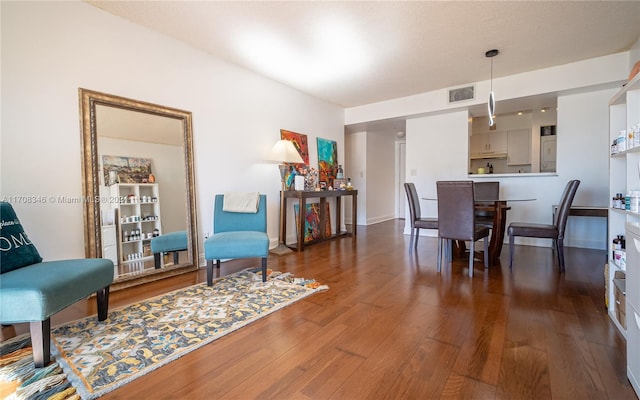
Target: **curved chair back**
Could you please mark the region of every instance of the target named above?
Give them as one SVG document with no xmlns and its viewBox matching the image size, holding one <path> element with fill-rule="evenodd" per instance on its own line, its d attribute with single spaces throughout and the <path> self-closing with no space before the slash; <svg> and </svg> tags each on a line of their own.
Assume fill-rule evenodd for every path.
<svg viewBox="0 0 640 400">
<path fill-rule="evenodd" d="M 248 213 L 228 212 L 223 210 L 224 195 L 218 193 L 215 197 L 214 210 L 214 233 L 234 231 L 255 231 L 266 232 L 267 219 L 266 210 L 266 195 L 260 195 L 258 209 L 256 213 Z"/>
<path fill-rule="evenodd" d="M 420 204 L 417 192 L 414 183 L 404 183 L 405 190 L 406 192 L 409 205 L 410 216 L 411 226 L 413 229 L 415 226 L 415 221 L 421 217 L 421 213 Z"/>
<path fill-rule="evenodd" d="M 558 239 L 563 239 L 567 220 L 569 215 L 571 206 L 581 180 L 570 180 L 567 184 L 562 195 L 555 218 L 554 224 L 558 231 Z"/>
<path fill-rule="evenodd" d="M 499 200 L 499 195 L 500 181 L 494 181 L 486 182 L 474 182 L 474 195 L 477 200 L 490 200 L 486 204 L 492 204 L 491 200 Z M 493 220 L 495 215 L 495 211 L 476 210 L 475 213 L 476 219 L 476 223 L 493 229 Z"/>
<path fill-rule="evenodd" d="M 439 237 L 457 240 L 474 241 L 475 231 L 474 185 L 472 181 L 437 181 L 437 186 L 439 233 Z"/>
<path fill-rule="evenodd" d="M 500 181 L 494 181 L 486 182 L 474 182 L 474 194 L 476 199 L 481 200 L 499 200 Z"/>
</svg>

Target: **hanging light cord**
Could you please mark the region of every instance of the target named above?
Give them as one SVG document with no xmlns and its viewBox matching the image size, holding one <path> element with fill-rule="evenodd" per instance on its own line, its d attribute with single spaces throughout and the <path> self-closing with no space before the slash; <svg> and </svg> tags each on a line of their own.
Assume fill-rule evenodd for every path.
<svg viewBox="0 0 640 400">
<path fill-rule="evenodd" d="M 491 59 L 490 80 L 490 89 L 489 100 L 487 104 L 489 121 L 489 125 L 491 128 L 494 124 L 493 116 L 495 112 L 495 100 L 492 86 L 493 80 L 493 58 L 500 52 L 496 49 L 486 51 L 485 56 Z"/>
<path fill-rule="evenodd" d="M 493 57 L 491 57 L 490 62 L 490 91 L 493 92 L 492 86 L 493 76 Z"/>
</svg>

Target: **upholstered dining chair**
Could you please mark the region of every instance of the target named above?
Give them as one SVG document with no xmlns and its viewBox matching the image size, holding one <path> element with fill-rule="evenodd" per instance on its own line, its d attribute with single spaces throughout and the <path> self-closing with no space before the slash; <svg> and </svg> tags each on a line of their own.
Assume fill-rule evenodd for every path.
<svg viewBox="0 0 640 400">
<path fill-rule="evenodd" d="M 499 200 L 500 181 L 490 181 L 484 182 L 474 182 L 474 195 L 476 200 Z M 495 215 L 495 211 L 481 210 L 475 210 L 476 220 L 476 224 L 479 225 L 485 226 L 491 229 L 493 226 L 493 220 Z M 485 203 L 489 205 L 491 204 Z"/>
<path fill-rule="evenodd" d="M 221 259 L 256 258 L 261 258 L 262 276 L 262 282 L 266 281 L 268 250 L 269 252 L 269 239 L 267 234 L 266 195 L 259 195 L 259 199 L 255 210 L 245 210 L 237 209 L 233 211 L 225 211 L 224 200 L 225 195 L 219 194 L 214 197 L 214 234 L 204 241 L 205 259 L 207 263 L 207 286 L 213 286 L 213 260 L 219 269 Z"/>
<path fill-rule="evenodd" d="M 418 194 L 414 183 L 404 183 L 404 186 L 408 201 L 410 214 L 411 230 L 409 249 L 410 253 L 415 247 L 416 249 L 419 236 L 420 229 L 438 229 L 438 218 L 421 218 L 421 211 Z"/>
<path fill-rule="evenodd" d="M 438 248 L 437 271 L 440 272 L 443 255 L 443 240 L 447 244 L 446 248 L 451 248 L 451 240 L 471 241 L 469 249 L 469 277 L 473 277 L 474 261 L 475 256 L 474 243 L 480 239 L 484 239 L 484 267 L 488 269 L 488 244 L 489 228 L 475 224 L 475 210 L 474 187 L 473 181 L 437 181 L 438 213 Z M 450 254 L 449 249 L 446 254 Z"/>
<path fill-rule="evenodd" d="M 510 258 L 509 266 L 512 268 L 514 255 L 514 238 L 517 236 L 554 239 L 560 271 L 565 272 L 564 248 L 563 243 L 566 224 L 570 211 L 571 206 L 580 182 L 579 180 L 571 180 L 566 185 L 560 200 L 559 206 L 554 219 L 553 224 L 542 224 L 534 223 L 514 222 L 509 225 L 507 232 L 509 236 Z"/>
</svg>

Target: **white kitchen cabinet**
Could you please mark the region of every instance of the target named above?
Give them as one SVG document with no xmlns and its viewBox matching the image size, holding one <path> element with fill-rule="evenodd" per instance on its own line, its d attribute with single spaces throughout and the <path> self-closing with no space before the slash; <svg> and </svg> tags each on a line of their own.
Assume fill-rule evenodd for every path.
<svg viewBox="0 0 640 400">
<path fill-rule="evenodd" d="M 531 164 L 531 131 L 528 129 L 518 129 L 516 130 L 509 130 L 507 133 L 507 148 L 508 152 L 507 163 L 509 165 L 527 165 Z"/>
<path fill-rule="evenodd" d="M 500 157 L 500 156 L 505 157 L 507 152 L 507 131 L 497 131 L 493 132 L 474 133 L 470 137 L 470 150 L 471 158 L 484 158 L 489 156 Z"/>
<path fill-rule="evenodd" d="M 541 136 L 540 141 L 540 172 L 556 172 L 557 148 L 557 135 L 550 135 L 548 136 Z"/>
</svg>

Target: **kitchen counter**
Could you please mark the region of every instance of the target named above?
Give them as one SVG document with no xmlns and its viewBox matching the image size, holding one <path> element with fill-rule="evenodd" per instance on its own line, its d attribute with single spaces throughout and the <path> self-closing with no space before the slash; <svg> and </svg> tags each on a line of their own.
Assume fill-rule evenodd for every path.
<svg viewBox="0 0 640 400">
<path fill-rule="evenodd" d="M 494 174 L 468 174 L 469 179 L 470 178 L 487 179 L 498 178 L 522 177 L 553 177 L 557 176 L 557 173 L 516 173 Z"/>
</svg>

